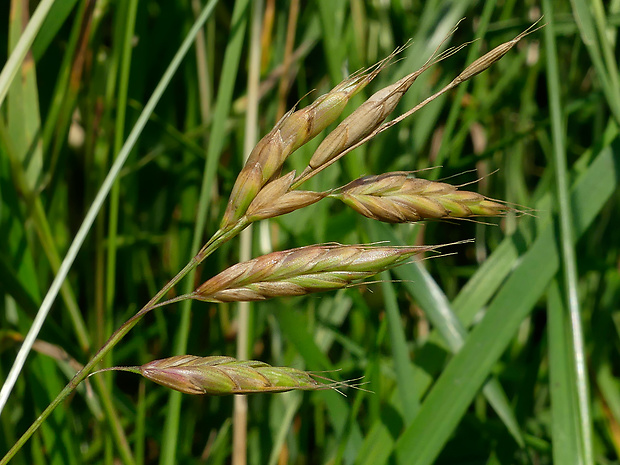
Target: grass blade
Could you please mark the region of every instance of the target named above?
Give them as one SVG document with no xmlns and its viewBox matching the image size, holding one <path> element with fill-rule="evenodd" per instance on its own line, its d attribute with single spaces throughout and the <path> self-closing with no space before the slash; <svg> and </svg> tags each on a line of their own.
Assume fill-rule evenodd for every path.
<svg viewBox="0 0 620 465">
<path fill-rule="evenodd" d="M 617 122 L 620 122 L 620 83 L 617 82 L 617 69 L 613 71 L 608 70 L 606 66 L 604 57 L 609 57 L 610 54 L 601 50 L 601 46 L 597 38 L 596 26 L 590 9 L 591 2 L 584 0 L 571 0 L 574 17 L 580 32 L 583 42 L 587 48 L 594 67 L 601 81 L 601 85 L 605 94 L 607 103 L 612 111 Z M 605 31 L 598 31 L 603 37 Z"/>
<path fill-rule="evenodd" d="M 395 268 L 394 272 L 403 283 L 410 295 L 414 297 L 425 313 L 427 317 L 438 331 L 442 339 L 452 353 L 456 353 L 461 349 L 468 334 L 451 307 L 450 303 L 440 287 L 419 262 Z M 493 378 L 483 387 L 483 392 L 518 444 L 523 448 L 524 440 L 513 410 L 501 385 L 497 379 Z M 373 239 L 387 239 L 395 245 L 402 244 L 390 228 L 385 225 L 374 222 L 369 224 Z"/>
<path fill-rule="evenodd" d="M 398 308 L 394 287 L 390 279 L 390 273 L 385 270 L 380 276 L 384 297 L 384 301 L 385 309 L 388 321 L 388 329 L 390 336 L 392 353 L 394 358 L 395 369 L 397 378 L 398 389 L 403 407 L 404 415 L 406 424 L 410 424 L 419 409 L 419 399 L 413 394 L 416 381 L 413 373 L 401 318 Z"/>
<path fill-rule="evenodd" d="M 568 465 L 587 463 L 580 434 L 580 414 L 578 406 L 578 397 L 576 391 L 572 341 L 570 335 L 570 319 L 561 294 L 559 285 L 555 279 L 548 292 L 548 323 L 549 359 L 552 423 L 553 455 L 554 462 Z"/>
</svg>

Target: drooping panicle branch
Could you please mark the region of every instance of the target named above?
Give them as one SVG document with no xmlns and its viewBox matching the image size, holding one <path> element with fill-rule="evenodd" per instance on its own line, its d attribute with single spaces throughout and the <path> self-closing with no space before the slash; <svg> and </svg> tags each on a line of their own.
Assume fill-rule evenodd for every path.
<svg viewBox="0 0 620 465">
<path fill-rule="evenodd" d="M 542 19 L 542 17 L 534 23 L 534 24 L 511 40 L 501 44 L 473 62 L 447 85 L 409 110 L 390 121 L 384 122 L 373 129 L 354 142 L 344 144 L 340 149 L 333 152 L 330 156 L 325 158 L 322 163 L 315 168 L 306 169 L 293 183 L 293 188 L 297 187 L 307 180 L 332 164 L 350 152 L 364 144 L 383 132 L 407 118 L 431 102 L 460 84 L 470 79 L 488 68 L 500 59 L 517 44 L 520 40 L 544 26 L 535 27 Z M 445 54 L 451 55 L 462 48 L 464 46 L 459 46 L 454 49 L 450 49 L 440 55 L 436 61 L 445 58 Z"/>
<path fill-rule="evenodd" d="M 397 82 L 378 91 L 363 103 L 346 118 L 329 134 L 324 139 L 314 153 L 307 168 L 293 183 L 294 187 L 298 186 L 310 177 L 313 172 L 328 164 L 339 155 L 362 140 L 376 130 L 394 110 L 402 98 L 420 75 L 434 65 L 458 52 L 468 44 L 464 44 L 457 47 L 452 47 L 439 54 L 435 52 L 420 69 L 402 78 Z"/>
</svg>

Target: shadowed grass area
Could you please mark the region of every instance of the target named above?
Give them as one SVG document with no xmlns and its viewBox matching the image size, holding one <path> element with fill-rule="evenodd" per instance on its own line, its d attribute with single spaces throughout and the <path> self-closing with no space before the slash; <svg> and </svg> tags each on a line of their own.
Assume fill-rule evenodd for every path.
<svg viewBox="0 0 620 465">
<path fill-rule="evenodd" d="M 407 43 L 396 59 L 354 96 L 334 123 L 287 158 L 282 173 L 302 174 L 325 135 L 377 91 L 416 71 L 436 52 L 478 39 L 419 75 L 386 121 L 404 113 L 451 82 L 476 58 L 519 35 L 543 14 L 544 28 L 523 39 L 496 64 L 359 147 L 303 184 L 305 192 L 325 193 L 365 176 L 354 195 L 369 195 L 364 183 L 386 172 L 416 172 L 420 178 L 445 182 L 507 204 L 501 217 L 388 225 L 366 218 L 331 197 L 283 216 L 255 223 L 251 236 L 253 256 L 315 244 L 388 242 L 390 246 L 436 245 L 474 239 L 448 248 L 453 254 L 404 265 L 363 283 L 335 291 L 251 303 L 247 334 L 249 358 L 342 381 L 363 377 L 363 390 L 300 392 L 248 396 L 246 443 L 233 462 L 254 464 L 615 463 L 620 459 L 619 309 L 620 293 L 618 218 L 620 87 L 616 57 L 619 4 L 594 0 L 506 2 L 326 1 L 96 1 L 34 2 L 11 0 L 0 5 L 0 242 L 0 378 L 5 381 L 34 319 L 43 323 L 0 416 L 0 450 L 3 456 L 112 333 L 151 299 L 220 228 L 237 176 L 243 167 L 248 115 L 256 114 L 258 139 L 268 133 L 288 108 L 304 108 L 356 71 L 371 66 Z M 181 395 L 127 373 L 106 372 L 93 376 L 60 406 L 11 460 L 15 464 L 230 463 L 233 458 L 233 398 Z M 239 328 L 236 304 L 186 301 L 150 311 L 98 366 L 138 366 L 184 353 L 202 357 L 235 355 Z M 164 297 L 173 300 L 242 260 L 239 238 L 224 244 Z M 355 198 L 355 206 L 391 218 L 405 215 L 382 197 Z M 67 254 L 75 259 L 53 302 L 42 303 Z M 252 28 L 260 24 L 260 62 L 252 61 Z M 309 270 L 304 281 L 286 285 L 319 286 Z M 258 96 L 251 91 L 251 73 L 259 73 Z M 257 219 L 272 211 L 263 198 Z M 462 16 L 458 30 L 443 41 Z"/>
</svg>

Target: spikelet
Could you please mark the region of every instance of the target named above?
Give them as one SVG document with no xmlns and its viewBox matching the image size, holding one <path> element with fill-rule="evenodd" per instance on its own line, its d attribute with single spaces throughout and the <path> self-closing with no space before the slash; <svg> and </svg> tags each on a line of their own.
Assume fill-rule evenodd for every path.
<svg viewBox="0 0 620 465">
<path fill-rule="evenodd" d="M 254 301 L 278 297 L 296 296 L 316 292 L 339 289 L 350 285 L 354 282 L 407 262 L 414 256 L 437 248 L 437 246 L 411 247 L 394 247 L 384 246 L 344 245 L 335 244 L 310 246 L 271 253 L 230 267 L 204 283 L 187 297 L 208 302 Z"/>
<path fill-rule="evenodd" d="M 363 138 L 379 126 L 394 109 L 421 72 L 417 72 L 409 75 L 395 83 L 380 90 L 363 103 L 337 126 L 333 131 L 328 134 L 315 151 L 309 162 L 308 166 L 302 176 L 306 173 L 317 168 L 326 163 L 338 154 Z"/>
<path fill-rule="evenodd" d="M 443 53 L 436 56 L 434 55 L 419 69 L 396 82 L 378 91 L 363 103 L 346 118 L 331 132 L 324 139 L 315 151 L 309 162 L 309 165 L 300 176 L 296 185 L 300 184 L 302 180 L 306 179 L 309 173 L 327 164 L 340 154 L 373 132 L 392 112 L 405 94 L 420 75 L 429 68 L 438 62 L 459 51 L 464 45 L 448 49 Z"/>
<path fill-rule="evenodd" d="M 474 61 L 451 82 L 456 85 L 468 80 L 487 69 L 505 55 L 522 39 L 526 36 L 544 27 L 544 25 L 536 27 L 538 23 L 542 20 L 542 16 L 532 24 L 532 25 L 512 39 L 499 45 Z"/>
<path fill-rule="evenodd" d="M 224 229 L 233 224 L 245 214 L 247 208 L 260 190 L 280 169 L 288 156 L 298 148 L 309 141 L 338 118 L 351 98 L 366 86 L 381 70 L 393 56 L 393 54 L 367 71 L 355 75 L 339 84 L 328 93 L 323 95 L 310 105 L 298 111 L 291 110 L 285 114 L 270 132 L 261 139 L 252 151 L 244 167 L 240 173 L 235 183 L 220 228 Z"/>
<path fill-rule="evenodd" d="M 335 381 L 327 384 L 317 382 L 310 373 L 293 368 L 283 367 L 273 367 L 263 362 L 257 361 L 239 361 L 231 357 L 223 356 L 215 356 L 201 357 L 190 355 L 183 355 L 152 361 L 139 367 L 118 367 L 125 370 L 139 373 L 146 378 L 163 386 L 188 394 L 226 395 L 235 394 L 266 393 L 286 392 L 292 390 L 312 390 L 333 389 L 350 384 Z"/>
<path fill-rule="evenodd" d="M 410 177 L 410 172 L 393 172 L 377 176 L 362 177 L 346 185 L 330 196 L 337 198 L 364 216 L 381 221 L 392 223 L 412 222 L 429 219 L 452 218 L 466 218 L 476 216 L 496 216 L 506 211 L 506 206 L 474 192 L 458 190 L 455 186 L 442 182 L 436 182 Z"/>
</svg>

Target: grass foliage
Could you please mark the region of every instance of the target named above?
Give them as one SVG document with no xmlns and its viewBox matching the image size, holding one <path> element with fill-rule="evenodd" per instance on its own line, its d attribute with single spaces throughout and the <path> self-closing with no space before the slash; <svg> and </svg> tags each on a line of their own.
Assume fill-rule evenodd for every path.
<svg viewBox="0 0 620 465">
<path fill-rule="evenodd" d="M 249 358 L 344 380 L 364 377 L 364 390 L 301 392 L 248 397 L 247 463 L 413 464 L 474 463 L 503 464 L 620 464 L 620 259 L 618 187 L 620 176 L 620 81 L 616 59 L 619 2 L 597 0 L 452 2 L 332 0 L 296 1 L 113 0 L 40 2 L 13 0 L 0 3 L 0 84 L 0 315 L 0 379 L 6 378 L 29 328 L 37 318 L 43 324 L 0 417 L 0 452 L 6 452 L 100 345 L 178 272 L 218 228 L 233 184 L 243 164 L 250 67 L 252 18 L 260 18 L 261 40 L 258 133 L 262 137 L 297 101 L 302 108 L 356 70 L 372 65 L 412 39 L 405 51 L 347 106 L 343 118 L 375 91 L 420 68 L 460 18 L 467 17 L 444 47 L 479 39 L 420 76 L 394 111 L 402 114 L 455 78 L 476 57 L 517 35 L 544 13 L 545 28 L 526 38 L 488 70 L 440 98 L 311 179 L 304 187 L 321 193 L 361 176 L 431 168 L 422 177 L 462 184 L 483 178 L 468 189 L 533 211 L 531 215 L 508 214 L 500 220 L 387 225 L 365 218 L 332 198 L 253 227 L 252 255 L 325 242 L 355 244 L 383 241 L 400 246 L 476 240 L 449 248 L 455 254 L 382 272 L 377 281 L 338 291 L 252 303 L 248 319 Z M 93 377 L 55 411 L 10 463 L 20 464 L 170 464 L 229 463 L 232 455 L 232 397 L 182 396 L 128 373 L 106 372 Z M 135 366 L 179 354 L 235 355 L 237 328 L 237 305 L 187 301 L 152 311 L 106 358 L 101 366 Z M 223 246 L 169 296 L 184 294 L 241 259 L 238 239 Z M 48 315 L 38 310 L 67 253 L 76 258 Z M 295 152 L 285 165 L 301 174 L 322 135 Z M 22 32 L 36 5 L 50 9 L 44 20 Z M 75 235 L 84 242 L 70 250 Z M 80 229 L 89 214 L 94 221 Z"/>
</svg>

